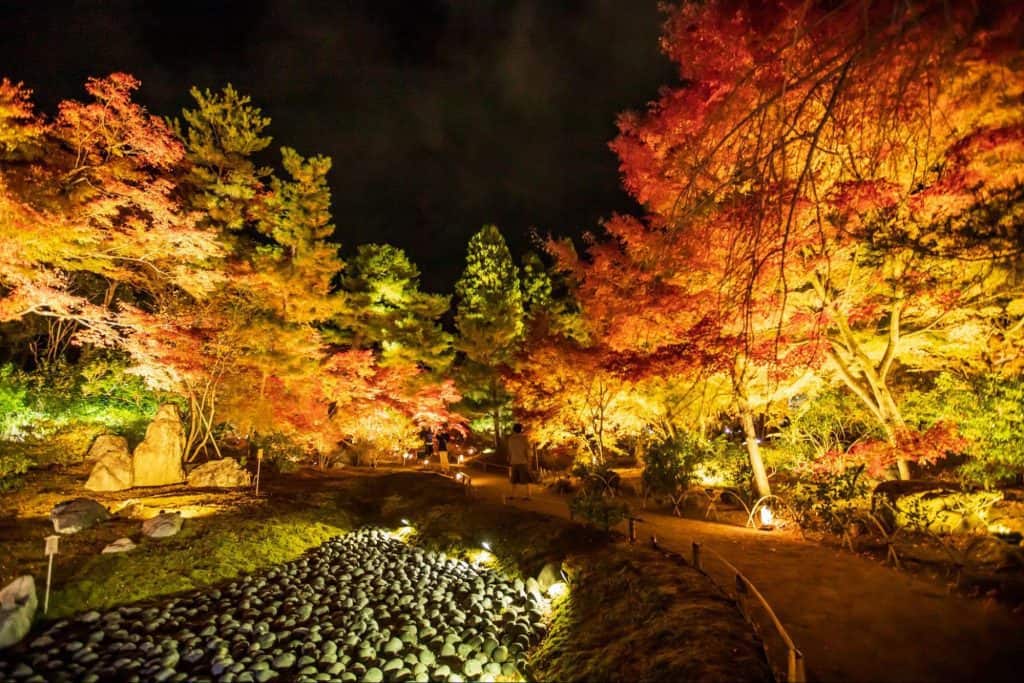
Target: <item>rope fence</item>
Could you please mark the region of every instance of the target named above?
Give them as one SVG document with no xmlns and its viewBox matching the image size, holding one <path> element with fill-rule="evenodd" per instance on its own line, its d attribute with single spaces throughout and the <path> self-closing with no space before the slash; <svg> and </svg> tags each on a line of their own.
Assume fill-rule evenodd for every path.
<svg viewBox="0 0 1024 683">
<path fill-rule="evenodd" d="M 735 566 L 712 548 L 706 548 L 697 542 L 692 542 L 690 559 L 661 546 L 658 542 L 656 535 L 651 535 L 652 546 L 657 550 L 683 564 L 692 566 L 718 585 L 714 577 L 705 570 L 704 561 L 706 555 L 719 561 L 733 577 L 737 601 L 745 618 L 756 628 L 745 601 L 752 597 L 764 610 L 787 650 L 786 683 L 807 683 L 804 655 L 797 647 L 767 600 L 752 582 Z M 460 469 L 454 473 L 432 472 L 438 475 L 451 479 L 464 486 L 467 495 L 472 495 L 472 479 L 464 469 Z M 490 467 L 508 473 L 509 466 L 475 459 L 463 463 L 464 468 L 474 464 L 487 472 Z M 626 519 L 630 543 L 635 542 L 637 537 L 637 525 L 646 522 L 641 518 L 630 515 Z"/>
<path fill-rule="evenodd" d="M 492 468 L 498 471 L 502 471 L 507 474 L 509 471 L 509 466 L 505 464 L 493 463 L 485 460 L 475 459 L 467 459 L 464 465 L 474 465 L 480 467 L 482 467 L 485 473 Z"/>
<path fill-rule="evenodd" d="M 654 548 L 682 563 L 693 567 L 713 581 L 717 582 L 706 570 L 704 566 L 705 555 L 712 557 L 724 565 L 733 576 L 737 601 L 748 621 L 753 622 L 744 600 L 748 600 L 752 595 L 764 610 L 782 641 L 787 651 L 786 683 L 807 683 L 804 655 L 796 646 L 789 634 L 764 596 L 750 580 L 736 567 L 716 551 L 697 542 L 692 543 L 690 561 L 678 553 L 667 550 L 659 544 L 656 536 L 652 535 L 651 542 Z"/>
</svg>

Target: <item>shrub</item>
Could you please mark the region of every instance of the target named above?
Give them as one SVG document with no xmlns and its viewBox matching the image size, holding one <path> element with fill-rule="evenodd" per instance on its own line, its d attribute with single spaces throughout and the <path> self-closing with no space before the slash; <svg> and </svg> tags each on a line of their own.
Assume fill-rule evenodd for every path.
<svg viewBox="0 0 1024 683">
<path fill-rule="evenodd" d="M 745 446 L 722 437 L 707 442 L 709 450 L 707 457 L 695 467 L 694 476 L 709 484 L 733 488 L 739 491 L 741 495 L 749 499 L 751 492 L 752 471 Z"/>
<path fill-rule="evenodd" d="M 584 491 L 605 495 L 614 495 L 618 492 L 621 480 L 620 475 L 616 472 L 606 463 L 598 465 L 587 465 L 579 463 L 572 469 L 572 474 L 582 480 L 582 487 Z"/>
<path fill-rule="evenodd" d="M 667 496 L 672 502 L 676 513 L 682 495 L 697 477 L 696 470 L 702 464 L 714 458 L 716 454 L 715 445 L 700 436 L 686 432 L 682 432 L 671 437 L 650 445 L 645 454 L 642 480 L 646 491 L 653 494 Z"/>
<path fill-rule="evenodd" d="M 20 485 L 22 475 L 35 465 L 35 461 L 20 443 L 0 442 L 0 492 L 12 490 Z"/>
<path fill-rule="evenodd" d="M 847 392 L 835 387 L 830 387 L 818 393 L 803 403 L 780 429 L 778 435 L 779 445 L 803 463 L 813 463 L 829 453 L 844 452 L 859 441 L 865 439 L 880 439 L 884 437 L 860 402 Z"/>
<path fill-rule="evenodd" d="M 5 440 L 20 437 L 21 433 L 29 426 L 36 417 L 33 413 L 29 404 L 28 391 L 24 374 L 19 372 L 10 364 L 0 366 L 0 438 Z"/>
<path fill-rule="evenodd" d="M 629 514 L 629 507 L 620 500 L 596 491 L 583 489 L 570 502 L 569 506 L 573 515 L 584 519 L 593 525 L 607 531 L 625 519 Z"/>
<path fill-rule="evenodd" d="M 284 434 L 275 432 L 267 435 L 257 435 L 253 440 L 253 445 L 255 449 L 263 448 L 264 454 L 263 468 L 269 466 L 272 471 L 283 472 L 294 471 L 308 457 L 304 446 L 295 440 Z"/>
<path fill-rule="evenodd" d="M 865 466 L 861 465 L 840 472 L 821 470 L 812 471 L 785 492 L 798 524 L 802 527 L 823 529 L 835 533 L 841 533 L 858 514 L 869 507 L 870 486 L 864 474 Z"/>
<path fill-rule="evenodd" d="M 990 375 L 979 376 L 967 382 L 944 372 L 936 378 L 934 386 L 930 391 L 917 393 L 911 397 L 909 411 L 921 422 L 928 426 L 950 420 L 955 424 L 959 434 L 969 442 L 967 449 L 970 458 L 960 467 L 960 476 L 966 483 L 980 485 L 987 488 L 1017 480 L 1024 471 L 1024 377 L 1008 378 Z"/>
</svg>

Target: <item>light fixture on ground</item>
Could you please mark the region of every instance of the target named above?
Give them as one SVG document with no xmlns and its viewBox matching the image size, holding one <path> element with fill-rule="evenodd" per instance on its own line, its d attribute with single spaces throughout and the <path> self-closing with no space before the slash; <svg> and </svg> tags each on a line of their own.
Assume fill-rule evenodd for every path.
<svg viewBox="0 0 1024 683">
<path fill-rule="evenodd" d="M 407 519 L 401 519 L 400 522 L 402 526 L 395 530 L 387 532 L 389 536 L 399 541 L 406 542 L 415 532 L 414 528 Z"/>
<path fill-rule="evenodd" d="M 497 557 L 492 553 L 491 544 L 487 541 L 483 541 L 479 549 L 470 550 L 468 554 L 471 562 L 474 566 L 491 565 L 497 562 Z"/>
<path fill-rule="evenodd" d="M 767 531 L 774 529 L 774 516 L 771 509 L 768 505 L 763 505 L 759 511 L 760 524 L 759 529 Z"/>
<path fill-rule="evenodd" d="M 568 590 L 567 583 L 559 581 L 551 584 L 547 590 L 547 595 L 553 600 L 558 598 L 565 594 Z"/>
</svg>

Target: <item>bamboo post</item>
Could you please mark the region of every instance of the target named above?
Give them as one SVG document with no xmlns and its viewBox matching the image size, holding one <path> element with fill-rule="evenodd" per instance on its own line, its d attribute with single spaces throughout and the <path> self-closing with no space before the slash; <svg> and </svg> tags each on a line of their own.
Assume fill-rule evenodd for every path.
<svg viewBox="0 0 1024 683">
<path fill-rule="evenodd" d="M 701 548 L 700 543 L 696 542 L 692 542 L 692 566 L 698 570 L 703 571 L 702 564 L 701 552 Z"/>
</svg>

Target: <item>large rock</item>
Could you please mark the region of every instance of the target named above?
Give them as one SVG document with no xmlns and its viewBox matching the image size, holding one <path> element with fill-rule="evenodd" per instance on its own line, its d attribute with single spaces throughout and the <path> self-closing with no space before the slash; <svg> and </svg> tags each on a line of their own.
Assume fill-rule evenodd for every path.
<svg viewBox="0 0 1024 683">
<path fill-rule="evenodd" d="M 142 530 L 145 535 L 154 538 L 161 538 L 171 536 L 176 534 L 180 531 L 183 521 L 180 512 L 167 513 L 162 511 L 159 515 L 143 522 L 142 526 Z"/>
<path fill-rule="evenodd" d="M 61 534 L 72 534 L 90 527 L 99 522 L 107 520 L 110 516 L 109 512 L 106 507 L 95 501 L 87 498 L 80 498 L 59 503 L 52 509 L 50 515 L 55 531 Z"/>
<path fill-rule="evenodd" d="M 84 460 L 91 461 L 95 461 L 102 458 L 111 452 L 122 453 L 129 453 L 127 440 L 121 436 L 113 434 L 101 434 L 95 438 L 86 455 Z"/>
<path fill-rule="evenodd" d="M 137 545 L 130 539 L 126 537 L 115 540 L 103 548 L 102 553 L 105 554 L 127 552 L 134 549 Z"/>
<path fill-rule="evenodd" d="M 560 563 L 546 563 L 538 576 L 537 581 L 541 591 L 546 593 L 550 587 L 554 584 L 562 581 L 561 571 L 561 567 Z"/>
<path fill-rule="evenodd" d="M 38 604 L 36 594 L 34 580 L 31 575 L 25 575 L 14 580 L 0 591 L 0 649 L 8 647 L 18 642 L 29 632 L 34 614 Z"/>
<path fill-rule="evenodd" d="M 228 458 L 207 462 L 197 467 L 188 474 L 188 485 L 196 487 L 232 488 L 241 487 L 248 487 L 251 483 L 251 475 L 239 465 L 236 460 Z"/>
<path fill-rule="evenodd" d="M 123 437 L 112 435 L 102 435 L 96 439 L 87 457 L 97 461 L 84 488 L 93 491 L 117 491 L 131 488 L 133 484 L 133 461 L 128 449 L 127 441 Z"/>
<path fill-rule="evenodd" d="M 998 534 L 1004 536 L 1017 536 L 1019 540 L 1024 538 L 1024 502 L 1004 500 L 994 504 L 987 517 L 988 521 L 988 529 L 990 533 Z"/>
<path fill-rule="evenodd" d="M 937 534 L 982 533 L 987 532 L 990 509 L 1002 498 L 1001 492 L 971 491 L 958 490 L 948 485 L 934 484 L 929 490 L 908 486 L 903 489 L 884 494 L 888 504 L 883 512 L 890 523 L 896 527 Z M 902 482 L 907 485 L 916 482 Z"/>
<path fill-rule="evenodd" d="M 160 407 L 153 421 L 147 429 L 145 437 L 135 450 L 133 461 L 133 481 L 135 486 L 156 486 L 179 483 L 186 479 L 182 464 L 185 442 L 184 431 L 176 405 L 166 404 Z"/>
</svg>

